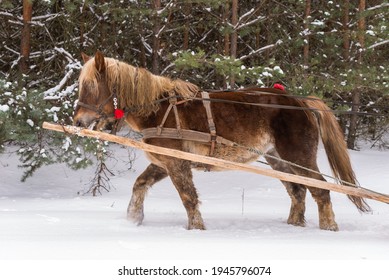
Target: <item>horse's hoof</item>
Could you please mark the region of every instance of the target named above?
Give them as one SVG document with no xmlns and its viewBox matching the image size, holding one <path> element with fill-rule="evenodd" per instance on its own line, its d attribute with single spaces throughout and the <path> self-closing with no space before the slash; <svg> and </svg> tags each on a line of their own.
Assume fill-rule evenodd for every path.
<svg viewBox="0 0 389 280">
<path fill-rule="evenodd" d="M 306 225 L 305 219 L 304 218 L 300 219 L 295 219 L 289 218 L 287 221 L 288 224 L 295 226 L 305 227 Z"/>
<path fill-rule="evenodd" d="M 187 229 L 190 230 L 206 230 L 205 226 L 203 225 L 188 225 Z"/>
<path fill-rule="evenodd" d="M 127 220 L 131 221 L 133 223 L 138 226 L 142 224 L 144 217 L 143 213 L 128 213 L 127 216 Z"/>
<path fill-rule="evenodd" d="M 324 225 L 320 225 L 320 229 L 332 231 L 339 231 L 338 225 L 335 223 L 334 223 L 327 225 L 328 224 Z"/>
<path fill-rule="evenodd" d="M 188 225 L 187 229 L 189 230 L 196 229 L 200 230 L 204 230 L 207 228 L 205 228 L 203 220 L 200 213 L 198 211 L 198 213 L 188 220 Z"/>
<path fill-rule="evenodd" d="M 188 222 L 188 226 L 187 229 L 190 230 L 206 230 L 206 229 L 202 220 L 201 218 L 201 222 L 199 219 L 197 222 Z"/>
</svg>

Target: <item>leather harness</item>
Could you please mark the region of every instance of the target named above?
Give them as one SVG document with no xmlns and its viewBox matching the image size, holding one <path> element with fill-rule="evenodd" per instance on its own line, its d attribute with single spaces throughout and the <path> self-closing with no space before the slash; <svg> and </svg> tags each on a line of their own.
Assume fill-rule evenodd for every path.
<svg viewBox="0 0 389 280">
<path fill-rule="evenodd" d="M 202 91 L 201 93 L 203 105 L 206 112 L 209 130 L 209 133 L 192 130 L 182 129 L 180 120 L 177 108 L 177 104 L 178 105 L 185 103 L 192 99 L 186 99 L 181 101 L 177 101 L 177 98 L 173 96 L 169 100 L 169 105 L 162 120 L 161 124 L 156 127 L 144 129 L 140 132 L 143 134 L 143 139 L 156 138 L 174 139 L 181 140 L 187 140 L 199 142 L 204 143 L 210 143 L 210 149 L 209 156 L 213 156 L 215 151 L 216 143 L 234 147 L 235 143 L 229 140 L 217 135 L 216 128 L 213 118 L 212 112 L 210 104 L 211 104 L 210 98 L 208 92 Z M 164 127 L 167 118 L 172 110 L 173 109 L 176 124 L 176 128 L 168 128 Z"/>
<path fill-rule="evenodd" d="M 201 99 L 206 112 L 209 130 L 209 133 L 192 130 L 184 129 L 181 128 L 181 123 L 178 112 L 177 106 L 192 100 L 191 98 L 178 101 L 176 96 L 172 95 L 168 98 L 170 104 L 169 105 L 161 122 L 157 127 L 142 129 L 143 139 L 158 138 L 185 140 L 194 141 L 202 143 L 210 143 L 210 148 L 209 157 L 214 155 L 216 143 L 234 147 L 235 143 L 223 137 L 217 135 L 216 128 L 213 118 L 210 98 L 208 92 L 202 91 L 201 94 L 202 98 Z M 103 101 L 103 103 L 98 106 L 93 106 L 80 101 L 76 105 L 86 108 L 95 112 L 99 115 L 99 119 L 104 119 L 113 117 L 113 113 L 108 115 L 103 112 L 103 107 L 114 98 L 116 98 L 116 94 L 112 93 L 108 98 Z M 173 109 L 176 124 L 176 128 L 168 128 L 164 127 L 166 120 Z M 119 126 L 120 128 L 123 118 L 116 121 L 111 132 L 112 134 L 116 134 Z M 137 110 L 126 110 L 126 113 Z"/>
</svg>

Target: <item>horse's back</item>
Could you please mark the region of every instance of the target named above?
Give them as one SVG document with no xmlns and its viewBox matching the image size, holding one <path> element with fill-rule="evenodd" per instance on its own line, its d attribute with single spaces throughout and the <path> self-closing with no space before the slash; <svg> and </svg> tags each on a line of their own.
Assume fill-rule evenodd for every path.
<svg viewBox="0 0 389 280">
<path fill-rule="evenodd" d="M 310 116 L 311 113 L 301 110 L 305 104 L 285 94 L 278 94 L 278 90 L 269 89 L 264 92 L 259 90 L 214 92 L 210 92 L 212 114 L 216 128 L 217 135 L 238 144 L 232 147 L 221 144 L 217 144 L 212 156 L 244 163 L 254 161 L 263 153 L 274 147 L 282 151 L 290 147 L 296 147 L 302 144 L 307 144 L 312 147 L 316 146 L 318 141 L 318 133 L 316 125 Z M 205 132 L 209 132 L 207 117 L 201 101 L 197 101 L 185 109 L 185 128 Z M 189 152 L 206 155 L 210 154 L 210 146 L 196 141 L 183 141 L 183 149 Z M 291 108 L 285 110 L 285 106 Z"/>
</svg>

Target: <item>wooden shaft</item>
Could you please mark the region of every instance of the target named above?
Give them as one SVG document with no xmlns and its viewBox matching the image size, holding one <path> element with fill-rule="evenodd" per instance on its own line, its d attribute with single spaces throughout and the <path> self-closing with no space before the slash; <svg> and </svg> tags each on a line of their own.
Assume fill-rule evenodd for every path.
<svg viewBox="0 0 389 280">
<path fill-rule="evenodd" d="M 60 132 L 74 134 L 81 136 L 90 137 L 140 149 L 149 152 L 169 156 L 200 163 L 216 166 L 227 169 L 245 171 L 275 178 L 281 180 L 301 184 L 312 187 L 334 191 L 350 195 L 372 199 L 382 202 L 389 203 L 389 195 L 380 193 L 364 188 L 359 188 L 336 184 L 296 175 L 282 172 L 270 169 L 266 169 L 256 166 L 240 163 L 194 154 L 172 149 L 152 145 L 137 141 L 127 138 L 106 133 L 87 129 L 83 129 L 72 126 L 63 126 L 46 122 L 43 123 L 43 128 Z"/>
</svg>

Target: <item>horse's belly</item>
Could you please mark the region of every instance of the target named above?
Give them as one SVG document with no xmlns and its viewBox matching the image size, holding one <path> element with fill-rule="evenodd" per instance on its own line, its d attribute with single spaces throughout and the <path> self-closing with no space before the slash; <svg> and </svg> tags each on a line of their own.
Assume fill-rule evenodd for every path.
<svg viewBox="0 0 389 280">
<path fill-rule="evenodd" d="M 210 155 L 211 149 L 210 145 L 199 144 L 197 143 L 189 142 L 184 144 L 184 150 L 190 153 L 197 154 L 205 156 L 209 156 L 225 160 L 241 163 L 249 163 L 257 160 L 265 149 L 265 147 L 256 147 L 252 149 L 245 148 L 241 147 L 234 147 L 222 145 L 220 144 L 216 145 L 212 155 Z M 193 163 L 192 166 L 196 169 L 211 171 L 221 171 L 226 169 L 221 167 L 211 166 L 200 163 Z"/>
</svg>

